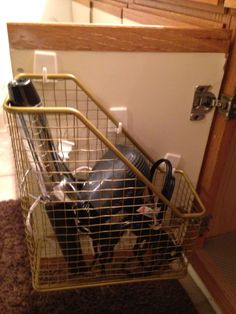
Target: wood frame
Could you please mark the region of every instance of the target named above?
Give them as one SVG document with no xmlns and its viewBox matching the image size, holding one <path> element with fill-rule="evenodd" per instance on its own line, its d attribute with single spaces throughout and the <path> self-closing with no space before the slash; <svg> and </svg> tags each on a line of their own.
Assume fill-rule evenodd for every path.
<svg viewBox="0 0 236 314">
<path fill-rule="evenodd" d="M 149 0 L 134 0 L 134 3 L 143 3 L 148 2 L 153 4 L 153 6 L 161 6 L 162 9 L 166 9 L 169 8 L 171 12 L 172 11 L 176 11 L 178 8 L 184 11 L 190 9 L 190 12 L 195 14 L 198 10 L 201 10 L 203 15 L 205 10 L 206 13 L 207 12 L 223 14 L 225 10 L 224 9 L 223 5 L 215 6 L 217 5 L 211 5 L 207 3 L 201 3 L 197 1 L 181 0 L 158 0 L 154 2 L 155 1 Z"/>
<path fill-rule="evenodd" d="M 145 12 L 145 10 L 139 10 L 128 7 L 129 8 L 123 8 L 123 19 L 128 19 L 142 24 L 145 25 L 145 24 L 150 25 L 159 25 L 167 27 L 173 27 L 173 20 L 167 18 L 160 15 L 154 14 L 151 12 Z M 175 20 L 175 27 L 178 28 L 200 28 L 200 26 L 177 20 Z"/>
<path fill-rule="evenodd" d="M 120 8 L 127 7 L 128 5 L 128 3 L 127 2 L 123 2 L 114 0 L 100 0 L 99 2 L 110 4 L 116 6 Z M 90 0 L 93 1 L 95 0 Z"/>
<path fill-rule="evenodd" d="M 228 24 L 227 16 L 224 15 L 226 9 L 222 6 L 214 6 L 197 2 L 193 2 L 188 0 L 166 0 L 168 1 L 162 0 L 158 1 L 146 0 L 134 0 L 134 3 L 145 6 L 162 10 L 183 14 L 187 16 L 192 16 L 196 17 L 210 21 L 221 22 Z"/>
<path fill-rule="evenodd" d="M 198 9 L 203 11 L 203 10 L 211 12 L 220 13 L 224 13 L 224 9 L 223 5 L 212 5 L 212 3 L 210 4 L 205 1 L 204 2 L 199 0 L 200 1 L 184 0 L 158 0 L 158 3 L 162 3 L 164 5 L 170 5 L 170 3 L 173 7 L 177 7 L 178 6 L 184 8 L 182 9 L 190 8 L 192 11 Z M 145 1 L 147 0 L 143 0 L 141 1 Z"/>
<path fill-rule="evenodd" d="M 214 5 L 218 5 L 219 4 L 219 0 L 190 0 L 190 1 L 202 3 L 207 4 Z"/>
<path fill-rule="evenodd" d="M 152 7 L 144 5 L 134 4 L 130 4 L 129 3 L 128 8 L 145 12 L 160 16 L 162 16 L 172 20 L 172 25 L 174 19 L 175 23 L 177 21 L 188 23 L 191 25 L 208 28 L 223 28 L 224 24 L 223 22 L 212 21 L 208 20 L 198 17 L 187 15 L 180 13 L 164 10 L 159 9 Z"/>
<path fill-rule="evenodd" d="M 229 195 L 225 201 L 224 197 L 227 189 L 229 189 L 233 183 L 232 175 L 236 174 L 236 166 L 232 167 L 230 163 L 230 159 L 234 158 L 235 154 L 236 140 L 236 120 L 227 121 L 220 115 L 216 111 L 211 132 L 209 138 L 202 169 L 198 185 L 198 190 L 204 203 L 208 209 L 209 213 L 214 214 L 211 230 L 208 235 L 214 236 L 223 233 L 232 231 L 236 229 L 236 215 L 235 210 L 231 208 L 230 212 L 222 212 L 221 206 L 227 206 L 234 197 L 233 193 L 230 201 Z M 234 35 L 234 40 L 232 45 L 230 58 L 228 58 L 228 63 L 222 87 L 222 93 L 229 96 L 235 95 L 236 87 L 236 35 Z M 232 18 L 231 26 L 235 29 L 236 34 L 236 16 Z M 223 220 L 225 225 L 220 229 Z"/>
<path fill-rule="evenodd" d="M 223 233 L 232 231 L 236 229 L 236 215 L 235 211 L 236 199 L 234 190 L 235 188 L 236 166 L 236 120 L 227 121 L 217 112 L 215 112 L 214 120 L 212 126 L 205 155 L 198 185 L 198 191 L 200 196 L 209 212 L 213 217 L 210 226 L 210 231 L 204 236 L 207 237 L 217 235 Z M 204 239 L 203 237 L 200 249 L 196 250 L 194 256 L 190 259 L 194 268 L 200 276 L 212 295 L 217 301 L 224 313 L 229 314 L 236 312 L 236 293 L 234 288 L 229 284 L 224 275 L 223 270 L 219 269 L 204 249 Z M 225 94 L 229 96 L 235 95 L 236 89 L 236 15 L 231 17 L 230 27 L 234 32 L 231 49 L 221 90 Z"/>
<path fill-rule="evenodd" d="M 224 6 L 227 7 L 236 9 L 236 0 L 225 0 L 224 2 Z"/>
<path fill-rule="evenodd" d="M 119 51 L 178 52 L 228 52 L 231 38 L 231 31 L 222 29 L 194 29 L 172 28 L 159 28 L 155 26 L 119 26 L 87 25 L 63 24 L 41 23 L 8 23 L 8 30 L 10 48 L 19 49 L 73 50 L 94 51 Z"/>
</svg>

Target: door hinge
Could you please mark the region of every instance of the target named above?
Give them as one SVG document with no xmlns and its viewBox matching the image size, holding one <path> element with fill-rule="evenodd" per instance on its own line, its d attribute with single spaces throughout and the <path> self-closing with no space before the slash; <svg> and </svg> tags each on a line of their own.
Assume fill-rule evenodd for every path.
<svg viewBox="0 0 236 314">
<path fill-rule="evenodd" d="M 197 121 L 202 120 L 205 116 L 205 114 L 209 112 L 214 108 L 218 108 L 219 112 L 224 115 L 225 119 L 236 119 L 236 95 L 231 97 L 221 94 L 219 98 L 218 98 L 210 91 L 211 87 L 210 85 L 198 85 L 195 90 L 192 108 L 190 118 L 191 121 Z"/>
</svg>

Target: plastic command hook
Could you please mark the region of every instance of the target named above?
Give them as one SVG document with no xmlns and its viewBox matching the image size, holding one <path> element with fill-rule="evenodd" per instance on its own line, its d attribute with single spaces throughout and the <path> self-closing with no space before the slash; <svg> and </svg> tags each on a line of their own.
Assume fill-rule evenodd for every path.
<svg viewBox="0 0 236 314">
<path fill-rule="evenodd" d="M 71 141 L 65 140 L 61 139 L 58 145 L 58 152 L 59 156 L 64 160 L 62 161 L 65 161 L 69 159 L 69 154 L 72 150 L 72 148 L 75 144 L 75 143 Z"/>
</svg>

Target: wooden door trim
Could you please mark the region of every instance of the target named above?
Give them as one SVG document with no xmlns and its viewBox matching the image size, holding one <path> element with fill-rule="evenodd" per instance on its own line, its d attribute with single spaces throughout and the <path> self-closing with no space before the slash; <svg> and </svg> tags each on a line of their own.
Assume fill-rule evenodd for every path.
<svg viewBox="0 0 236 314">
<path fill-rule="evenodd" d="M 224 18 L 225 9 L 223 7 L 207 5 L 195 2 L 191 2 L 188 0 L 173 0 L 163 1 L 141 0 L 134 0 L 134 3 L 137 4 L 150 7 L 168 11 L 187 15 L 188 16 L 193 16 L 208 20 L 210 20 L 218 22 L 223 22 Z"/>
<path fill-rule="evenodd" d="M 215 112 L 214 120 L 212 126 L 201 173 L 198 185 L 198 192 L 207 209 L 213 216 L 212 222 L 210 225 L 210 232 L 206 236 L 211 236 L 235 230 L 236 226 L 235 213 L 235 200 L 230 209 L 223 205 L 228 202 L 229 194 L 227 191 L 227 185 L 230 185 L 229 176 L 231 169 L 229 165 L 229 161 L 233 161 L 235 170 L 236 157 L 236 151 L 234 147 L 236 146 L 236 120 L 226 121 L 219 113 Z M 204 239 L 202 242 L 202 248 L 195 251 L 190 261 L 194 268 L 202 279 L 204 283 L 221 308 L 224 313 L 236 313 L 236 295 L 235 291 L 224 276 L 223 271 L 217 268 L 215 261 L 212 260 L 204 248 Z M 236 92 L 236 79 L 235 75 L 236 71 L 236 17 L 231 15 L 231 28 L 234 32 L 230 53 L 227 64 L 223 82 L 221 92 L 229 96 L 233 96 Z M 231 173 L 234 177 L 234 182 L 230 182 L 235 184 L 235 175 Z"/>
<path fill-rule="evenodd" d="M 191 0 L 189 1 L 195 2 L 202 3 L 200 4 L 205 3 L 203 4 L 218 5 L 219 4 L 219 0 Z"/>
<path fill-rule="evenodd" d="M 216 226 L 214 224 L 217 220 L 222 221 L 223 217 L 222 211 L 226 212 L 229 216 L 229 208 L 222 208 L 219 204 L 219 202 L 223 202 L 225 191 L 225 184 L 222 179 L 223 176 L 227 176 L 226 172 L 229 165 L 228 161 L 234 153 L 233 148 L 236 143 L 236 120 L 228 121 L 216 111 L 215 114 L 206 150 L 202 168 L 198 184 L 198 191 L 202 200 L 206 207 L 207 211 L 213 215 L 212 222 L 210 226 L 210 233 L 207 235 L 214 236 L 221 233 L 230 232 L 236 229 L 236 221 L 233 219 L 224 219 L 224 227 L 220 229 L 220 225 Z M 226 95 L 231 96 L 235 95 L 236 91 L 236 75 L 235 77 L 236 69 L 236 17 L 232 16 L 231 27 L 235 30 L 233 40 L 232 39 L 231 51 L 227 63 L 224 78 L 222 85 L 221 92 Z M 228 230 L 227 228 L 226 224 L 228 224 Z"/>
<path fill-rule="evenodd" d="M 224 2 L 224 6 L 227 7 L 236 9 L 236 0 L 225 0 Z"/>
<path fill-rule="evenodd" d="M 224 24 L 223 22 L 217 22 L 200 18 L 200 17 L 191 16 L 182 14 L 180 13 L 163 10 L 144 5 L 133 4 L 129 4 L 127 8 L 137 10 L 144 12 L 150 13 L 156 15 L 165 17 L 169 19 L 172 19 L 172 21 L 179 21 L 191 24 L 196 26 L 208 28 L 223 28 Z"/>
<path fill-rule="evenodd" d="M 96 0 L 103 3 L 107 3 L 118 7 L 120 8 L 127 7 L 128 5 L 128 3 L 127 2 L 123 2 L 114 0 Z M 93 1 L 95 0 L 90 0 Z"/>
<path fill-rule="evenodd" d="M 173 52 L 212 52 L 227 53 L 229 48 L 231 37 L 231 31 L 223 29 L 199 29 L 165 28 L 154 26 L 126 26 L 94 25 L 62 24 L 46 23 L 8 23 L 8 31 L 10 48 L 19 49 L 65 50 L 100 51 L 114 51 Z"/>
<path fill-rule="evenodd" d="M 159 25 L 167 27 L 171 27 L 174 23 L 174 27 L 179 28 L 200 28 L 200 26 L 195 25 L 187 23 L 187 22 L 176 20 L 173 21 L 172 19 L 164 17 L 160 15 L 154 14 L 151 12 L 146 12 L 142 10 L 133 9 L 129 8 L 123 8 L 123 16 L 124 20 L 125 18 L 133 21 L 138 22 L 144 25 Z"/>
<path fill-rule="evenodd" d="M 201 3 L 198 1 L 180 0 L 159 0 L 158 3 L 160 3 L 164 5 L 168 5 L 177 6 L 184 8 L 189 8 L 193 10 L 196 9 L 196 10 L 207 11 L 217 13 L 224 13 L 224 9 L 223 5 L 218 5 L 218 6 L 207 3 Z M 147 1 L 145 0 L 135 0 L 135 2 L 138 1 Z M 153 1 L 151 0 L 150 0 L 148 1 Z"/>
</svg>

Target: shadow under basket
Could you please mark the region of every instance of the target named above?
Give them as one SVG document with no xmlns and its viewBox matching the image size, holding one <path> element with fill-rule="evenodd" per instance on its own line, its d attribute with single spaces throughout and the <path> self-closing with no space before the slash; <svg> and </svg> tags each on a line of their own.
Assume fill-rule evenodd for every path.
<svg viewBox="0 0 236 314">
<path fill-rule="evenodd" d="M 167 169 L 157 168 L 154 176 L 150 180 L 150 171 L 154 162 L 129 134 L 126 130 L 118 128 L 119 124 L 103 106 L 88 92 L 74 76 L 67 74 L 48 75 L 48 81 L 44 81 L 42 75 L 22 74 L 16 78 L 22 80 L 31 80 L 41 100 L 41 105 L 33 107 L 12 105 L 8 100 L 3 104 L 7 114 L 11 136 L 22 208 L 31 267 L 33 287 L 37 290 L 45 291 L 96 286 L 153 280 L 173 279 L 183 277 L 187 269 L 188 259 L 192 252 L 194 243 L 199 234 L 202 217 L 205 211 L 204 207 L 186 174 L 178 169 L 174 174 L 174 185 L 170 195 L 163 192 L 167 177 Z"/>
</svg>

